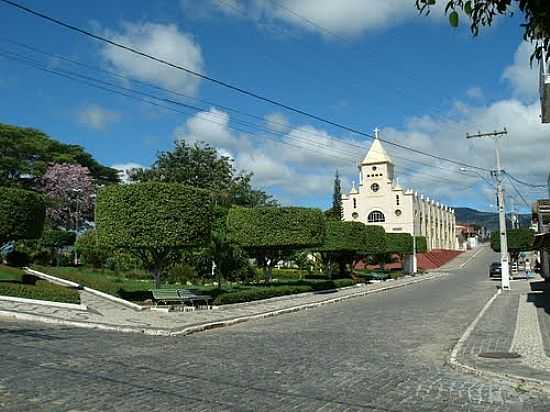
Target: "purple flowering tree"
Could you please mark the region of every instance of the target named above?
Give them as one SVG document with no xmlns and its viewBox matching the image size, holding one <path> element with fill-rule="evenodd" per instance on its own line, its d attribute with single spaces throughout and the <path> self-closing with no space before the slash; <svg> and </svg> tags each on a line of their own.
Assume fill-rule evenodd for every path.
<svg viewBox="0 0 550 412">
<path fill-rule="evenodd" d="M 48 201 L 46 214 L 48 219 L 53 225 L 64 228 L 68 230 L 74 230 L 82 227 L 83 222 L 92 218 L 94 190 L 93 180 L 87 167 L 71 164 L 52 164 L 47 170 L 39 182 L 39 190 L 46 194 Z"/>
</svg>

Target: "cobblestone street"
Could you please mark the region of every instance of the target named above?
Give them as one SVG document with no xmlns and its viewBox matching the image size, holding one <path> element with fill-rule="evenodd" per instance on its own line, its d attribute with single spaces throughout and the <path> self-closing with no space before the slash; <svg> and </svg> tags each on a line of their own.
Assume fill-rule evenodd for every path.
<svg viewBox="0 0 550 412">
<path fill-rule="evenodd" d="M 449 353 L 462 334 L 495 291 L 495 282 L 487 281 L 487 265 L 495 258 L 491 251 L 486 250 L 462 269 L 455 269 L 451 274 L 410 286 L 300 312 L 182 337 L 158 337 L 130 334 L 119 334 L 4 320 L 0 322 L 0 333 L 3 349 L 0 365 L 0 409 L 4 411 L 67 411 L 144 410 L 319 411 L 368 410 L 387 411 L 549 411 L 550 399 L 541 393 L 520 391 L 506 382 L 464 374 L 445 365 Z"/>
</svg>

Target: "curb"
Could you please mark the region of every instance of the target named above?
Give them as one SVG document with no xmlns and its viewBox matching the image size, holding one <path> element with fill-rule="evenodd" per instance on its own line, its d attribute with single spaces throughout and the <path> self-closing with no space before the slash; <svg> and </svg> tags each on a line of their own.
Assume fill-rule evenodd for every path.
<svg viewBox="0 0 550 412">
<path fill-rule="evenodd" d="M 19 303 L 32 304 L 46 306 L 55 307 L 65 309 L 69 309 L 83 311 L 87 311 L 88 309 L 86 305 L 82 304 L 76 304 L 60 302 L 32 299 L 7 296 L 0 295 L 0 300 L 14 302 Z"/>
<path fill-rule="evenodd" d="M 144 307 L 117 297 L 108 294 L 82 285 L 78 283 L 54 276 L 43 273 L 27 267 L 24 268 L 25 273 L 36 276 L 43 279 L 58 285 L 70 287 L 88 292 L 96 295 L 100 297 L 128 307 L 137 311 L 142 311 Z"/>
<path fill-rule="evenodd" d="M 457 360 L 458 353 L 463 347 L 465 342 L 470 336 L 477 325 L 485 313 L 496 299 L 503 291 L 499 288 L 496 293 L 488 300 L 482 309 L 465 331 L 452 350 L 447 362 L 452 369 L 459 369 L 466 373 L 477 376 L 481 376 L 506 380 L 527 390 L 535 390 L 546 393 L 550 393 L 550 381 L 546 381 L 507 373 L 499 373 L 467 365 Z"/>
<path fill-rule="evenodd" d="M 50 317 L 18 312 L 4 311 L 0 310 L 0 316 L 21 320 L 38 322 L 92 329 L 115 332 L 132 333 L 141 333 L 146 335 L 161 336 L 184 336 L 217 328 L 225 327 L 252 320 L 262 319 L 299 311 L 311 309 L 329 304 L 336 303 L 359 297 L 404 287 L 425 281 L 445 276 L 449 274 L 441 272 L 419 277 L 411 281 L 402 284 L 392 285 L 372 290 L 364 290 L 356 293 L 327 300 L 300 305 L 293 306 L 288 308 L 229 319 L 221 321 L 217 321 L 186 327 L 180 330 L 168 329 L 139 328 L 123 326 L 113 326 L 104 324 L 64 320 Z"/>
</svg>

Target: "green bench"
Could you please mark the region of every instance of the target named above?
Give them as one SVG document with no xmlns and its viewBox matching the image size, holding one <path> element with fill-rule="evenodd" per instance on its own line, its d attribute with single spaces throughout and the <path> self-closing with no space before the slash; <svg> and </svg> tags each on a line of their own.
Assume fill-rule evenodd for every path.
<svg viewBox="0 0 550 412">
<path fill-rule="evenodd" d="M 209 307 L 209 303 L 213 300 L 212 296 L 199 294 L 195 291 L 191 289 L 153 289 L 151 290 L 155 303 L 157 304 L 160 302 L 166 304 L 170 302 L 175 302 L 185 304 L 189 304 L 196 305 L 202 303 Z"/>
</svg>

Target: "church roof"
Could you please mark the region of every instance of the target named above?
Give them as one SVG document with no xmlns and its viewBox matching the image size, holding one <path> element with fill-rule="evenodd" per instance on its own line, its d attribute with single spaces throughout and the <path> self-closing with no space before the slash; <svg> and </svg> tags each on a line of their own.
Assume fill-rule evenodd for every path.
<svg viewBox="0 0 550 412">
<path fill-rule="evenodd" d="M 367 154 L 361 164 L 363 164 L 385 163 L 383 162 L 393 163 L 393 161 L 385 150 L 378 138 L 375 138 Z"/>
</svg>

